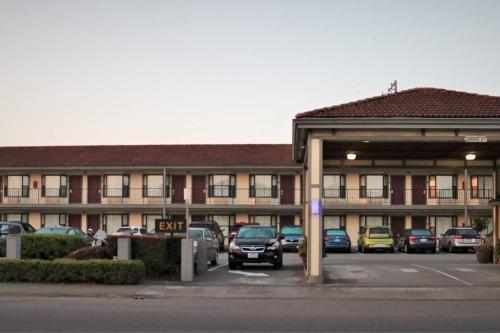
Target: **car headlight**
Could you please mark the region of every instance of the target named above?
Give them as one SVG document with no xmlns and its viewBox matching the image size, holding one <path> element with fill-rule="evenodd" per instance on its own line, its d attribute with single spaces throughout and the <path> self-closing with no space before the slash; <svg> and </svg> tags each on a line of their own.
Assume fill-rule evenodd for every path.
<svg viewBox="0 0 500 333">
<path fill-rule="evenodd" d="M 229 246 L 229 250 L 232 252 L 240 252 L 241 250 L 240 246 L 237 245 L 233 242 L 231 242 Z"/>
<path fill-rule="evenodd" d="M 276 241 L 275 243 L 267 247 L 268 250 L 272 250 L 273 251 L 278 249 L 280 244 L 279 241 Z"/>
</svg>

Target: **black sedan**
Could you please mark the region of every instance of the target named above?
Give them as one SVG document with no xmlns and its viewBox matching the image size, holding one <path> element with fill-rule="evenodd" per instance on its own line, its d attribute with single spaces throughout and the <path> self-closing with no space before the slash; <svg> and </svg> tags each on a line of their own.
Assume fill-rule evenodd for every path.
<svg viewBox="0 0 500 333">
<path fill-rule="evenodd" d="M 404 251 L 405 253 L 409 253 L 413 251 L 429 251 L 432 253 L 436 253 L 436 238 L 430 230 L 424 229 L 408 229 L 397 239 L 397 247 L 399 251 Z"/>
</svg>

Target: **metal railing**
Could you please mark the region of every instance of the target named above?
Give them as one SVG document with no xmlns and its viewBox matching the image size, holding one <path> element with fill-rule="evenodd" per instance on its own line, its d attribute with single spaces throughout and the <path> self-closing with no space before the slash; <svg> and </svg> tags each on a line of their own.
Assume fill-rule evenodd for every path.
<svg viewBox="0 0 500 333">
<path fill-rule="evenodd" d="M 323 189 L 323 204 L 328 205 L 344 204 L 369 205 L 431 205 L 487 205 L 494 196 L 494 191 L 490 189 L 469 189 L 425 190 L 407 189 L 403 190 L 383 189 L 340 189 Z M 86 204 L 90 202 L 96 204 L 146 204 L 162 205 L 163 201 L 163 188 L 142 188 L 98 189 L 89 193 L 88 188 L 63 190 L 57 189 L 47 189 L 23 188 L 9 188 L 0 190 L 0 205 L 5 204 Z M 210 190 L 206 188 L 199 188 L 189 189 L 192 194 L 191 204 L 219 205 L 302 205 L 302 194 L 300 189 L 260 188 L 233 188 Z M 175 193 L 175 189 L 167 188 L 166 204 L 184 204 L 183 193 Z"/>
<path fill-rule="evenodd" d="M 178 193 L 172 188 L 125 188 L 107 188 L 90 190 L 86 188 L 78 189 L 68 189 L 64 192 L 57 189 L 38 189 L 32 188 L 17 189 L 9 188 L 0 190 L 0 204 L 85 204 L 89 203 L 96 204 L 118 204 L 122 205 L 133 204 L 152 204 L 161 205 L 163 201 L 163 191 L 166 190 L 166 204 L 185 204 L 183 190 Z M 232 188 L 199 188 L 189 189 L 191 195 L 191 204 L 220 205 L 301 205 L 301 189 L 261 188 Z"/>
<path fill-rule="evenodd" d="M 433 190 L 427 190 L 406 189 L 402 190 L 384 189 L 340 189 L 323 189 L 323 204 L 327 205 L 344 204 L 354 204 L 361 205 L 365 204 L 386 205 L 472 205 L 488 205 L 489 200 L 493 199 L 494 194 L 492 189 L 471 190 L 459 189 Z"/>
</svg>

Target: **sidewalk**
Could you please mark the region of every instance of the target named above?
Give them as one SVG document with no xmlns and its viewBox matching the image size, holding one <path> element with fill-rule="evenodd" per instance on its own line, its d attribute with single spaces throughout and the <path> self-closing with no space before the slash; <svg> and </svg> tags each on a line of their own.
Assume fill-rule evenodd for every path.
<svg viewBox="0 0 500 333">
<path fill-rule="evenodd" d="M 351 288 L 330 286 L 332 285 L 312 286 L 213 286 L 155 281 L 139 285 L 123 286 L 83 284 L 46 284 L 24 283 L 0 283 L 0 297 L 30 297 L 63 298 L 73 297 L 80 298 L 131 298 L 140 299 L 144 298 L 155 299 L 188 298 L 251 298 L 255 299 L 262 298 L 287 299 L 334 299 L 339 300 L 346 299 L 351 300 L 356 299 L 387 300 L 500 300 L 500 287 L 485 286 L 481 287 L 477 286 L 473 287 L 444 287 L 430 288 L 420 287 L 412 288 L 390 287 L 361 287 Z"/>
</svg>

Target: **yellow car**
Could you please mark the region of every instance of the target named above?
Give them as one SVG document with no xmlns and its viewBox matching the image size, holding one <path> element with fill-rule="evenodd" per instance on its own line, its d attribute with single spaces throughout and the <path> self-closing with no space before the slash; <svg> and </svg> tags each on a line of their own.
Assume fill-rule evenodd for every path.
<svg viewBox="0 0 500 333">
<path fill-rule="evenodd" d="M 377 250 L 377 249 L 390 252 L 394 252 L 395 250 L 393 237 L 389 227 L 379 226 L 377 227 L 366 227 L 363 232 L 360 233 L 358 241 L 358 252 L 366 253 L 370 250 Z"/>
</svg>

